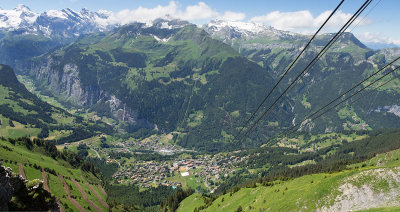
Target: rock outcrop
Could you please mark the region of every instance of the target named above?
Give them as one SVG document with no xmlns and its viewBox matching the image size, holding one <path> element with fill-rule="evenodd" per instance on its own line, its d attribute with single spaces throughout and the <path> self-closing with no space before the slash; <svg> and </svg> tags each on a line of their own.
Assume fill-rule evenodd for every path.
<svg viewBox="0 0 400 212">
<path fill-rule="evenodd" d="M 10 181 L 12 171 L 11 168 L 6 168 L 2 166 L 0 166 L 0 211 L 8 211 L 8 204 L 11 200 L 14 192 L 14 188 L 11 186 Z"/>
<path fill-rule="evenodd" d="M 37 179 L 32 181 L 26 180 L 19 175 L 12 172 L 11 168 L 0 166 L 0 211 L 16 210 L 47 211 L 60 211 L 59 207 L 54 196 L 54 195 L 43 189 L 43 181 Z"/>
</svg>

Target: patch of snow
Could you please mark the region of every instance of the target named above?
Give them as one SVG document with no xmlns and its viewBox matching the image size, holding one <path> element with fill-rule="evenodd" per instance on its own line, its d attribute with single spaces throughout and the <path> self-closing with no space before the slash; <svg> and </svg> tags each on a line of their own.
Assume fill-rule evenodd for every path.
<svg viewBox="0 0 400 212">
<path fill-rule="evenodd" d="M 168 22 L 162 22 L 161 24 L 161 28 L 164 29 L 172 29 L 172 26 L 169 25 Z"/>
<path fill-rule="evenodd" d="M 168 42 L 171 37 L 162 39 L 154 35 L 152 36 L 159 42 L 163 42 L 164 43 Z"/>
<path fill-rule="evenodd" d="M 15 10 L 25 12 L 31 11 L 30 8 L 22 4 L 18 4 L 16 8 L 15 9 Z"/>
<path fill-rule="evenodd" d="M 68 18 L 64 12 L 56 10 L 49 10 L 45 12 L 46 15 L 50 17 L 62 19 L 66 19 Z"/>
<path fill-rule="evenodd" d="M 27 7 L 23 5 L 19 5 L 13 10 L 6 10 L 0 9 L 0 28 L 19 28 L 23 26 L 21 25 L 31 24 L 36 21 L 36 20 L 39 15 L 33 12 Z"/>
</svg>

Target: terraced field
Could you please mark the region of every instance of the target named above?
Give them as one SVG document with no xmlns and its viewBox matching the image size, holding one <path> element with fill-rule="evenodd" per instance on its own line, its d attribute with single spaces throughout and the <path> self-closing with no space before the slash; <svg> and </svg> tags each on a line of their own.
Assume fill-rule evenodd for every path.
<svg viewBox="0 0 400 212">
<path fill-rule="evenodd" d="M 56 160 L 52 158 L 40 153 L 41 149 L 35 146 L 33 150 L 29 150 L 25 147 L 17 144 L 13 145 L 7 141 L 0 141 L 0 158 L 3 166 L 11 167 L 15 173 L 22 174 L 22 170 L 28 180 L 39 179 L 45 181 L 44 186 L 46 188 L 59 199 L 62 207 L 67 211 L 86 211 L 91 210 L 104 211 L 108 211 L 108 206 L 106 203 L 106 196 L 98 186 L 102 183 L 91 173 L 74 168 L 65 161 L 60 159 Z M 67 187 L 64 187 L 64 183 L 62 182 L 61 177 L 64 180 Z"/>
</svg>

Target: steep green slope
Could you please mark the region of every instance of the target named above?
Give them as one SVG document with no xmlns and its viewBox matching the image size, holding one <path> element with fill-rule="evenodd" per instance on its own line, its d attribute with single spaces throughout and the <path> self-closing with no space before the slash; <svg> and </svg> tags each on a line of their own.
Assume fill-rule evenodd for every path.
<svg viewBox="0 0 400 212">
<path fill-rule="evenodd" d="M 102 130 L 106 132 L 110 132 L 110 128 L 103 123 L 89 123 L 80 117 L 72 115 L 65 110 L 52 106 L 41 100 L 36 96 L 28 91 L 23 84 L 18 81 L 12 69 L 8 66 L 0 64 L 0 136 L 8 137 L 35 136 L 42 138 L 46 138 L 50 140 L 56 140 L 59 142 L 67 142 L 72 140 L 85 138 L 96 133 L 96 131 Z"/>
<path fill-rule="evenodd" d="M 318 174 L 306 175 L 296 178 L 284 178 L 290 173 L 296 175 L 304 171 L 312 169 L 313 165 L 305 165 L 275 174 L 275 178 L 265 178 L 259 181 L 255 181 L 242 188 L 232 189 L 214 200 L 209 197 L 195 194 L 182 201 L 178 211 L 193 211 L 195 207 L 201 211 L 237 211 L 240 207 L 244 211 L 258 210 L 265 211 L 296 211 L 300 210 L 307 211 L 333 211 L 364 210 L 368 209 L 379 210 L 395 211 L 399 209 L 398 196 L 400 195 L 399 184 L 400 150 L 388 151 L 387 150 L 398 148 L 399 142 L 399 132 L 395 132 L 376 136 L 349 144 L 345 144 L 341 147 L 337 147 L 335 152 L 328 153 L 326 158 L 339 158 L 335 166 L 344 167 L 339 169 L 332 167 L 327 169 L 320 163 Z M 358 157 L 363 159 L 358 163 L 348 165 L 348 159 L 356 161 Z M 329 169 L 333 171 L 322 173 L 320 171 Z M 194 205 L 190 203 L 193 199 Z M 367 156 L 367 161 L 363 155 Z"/>
<path fill-rule="evenodd" d="M 43 83 L 42 90 L 51 87 L 51 91 L 57 96 L 68 98 L 79 105 L 89 106 L 101 114 L 116 117 L 131 124 L 125 130 L 132 133 L 139 128 L 152 128 L 168 132 L 177 131 L 174 141 L 183 146 L 211 151 L 219 150 L 226 146 L 231 147 L 229 143 L 239 127 L 255 108 L 267 89 L 271 88 L 273 80 L 261 67 L 241 56 L 230 47 L 223 43 L 212 39 L 205 31 L 189 24 L 180 27 L 162 28 L 156 25 L 149 27 L 139 23 L 135 23 L 121 28 L 111 33 L 88 36 L 66 47 L 32 61 L 32 69 L 25 72 Z M 272 120 L 278 122 L 278 126 L 288 126 L 290 117 L 286 100 L 279 109 L 281 114 L 274 114 Z M 264 137 L 274 134 L 275 127 L 266 127 L 259 130 Z M 262 141 L 261 136 L 256 136 L 252 145 Z"/>
<path fill-rule="evenodd" d="M 0 158 L 3 166 L 11 167 L 14 172 L 21 175 L 25 175 L 27 180 L 33 180 L 38 179 L 44 181 L 44 188 L 49 190 L 59 201 L 59 205 L 67 211 L 78 211 L 78 207 L 82 207 L 86 210 L 94 210 L 97 208 L 90 204 L 93 203 L 103 211 L 107 211 L 108 206 L 105 203 L 106 197 L 97 186 L 103 184 L 99 178 L 99 172 L 88 163 L 86 163 L 75 154 L 58 152 L 54 144 L 39 140 L 31 140 L 27 138 L 21 139 L 0 139 Z M 61 179 L 62 177 L 67 183 L 70 195 L 67 194 Z M 83 193 L 79 192 L 81 187 Z M 78 202 L 75 206 L 73 202 Z"/>
</svg>

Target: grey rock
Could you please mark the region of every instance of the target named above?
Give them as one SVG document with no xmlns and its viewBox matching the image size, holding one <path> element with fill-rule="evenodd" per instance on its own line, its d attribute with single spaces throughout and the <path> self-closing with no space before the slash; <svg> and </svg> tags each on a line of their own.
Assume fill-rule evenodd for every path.
<svg viewBox="0 0 400 212">
<path fill-rule="evenodd" d="M 8 211 L 8 202 L 10 202 L 12 198 L 14 192 L 14 188 L 11 186 L 10 181 L 12 171 L 11 168 L 6 169 L 4 166 L 0 166 L 0 211 Z"/>
</svg>

